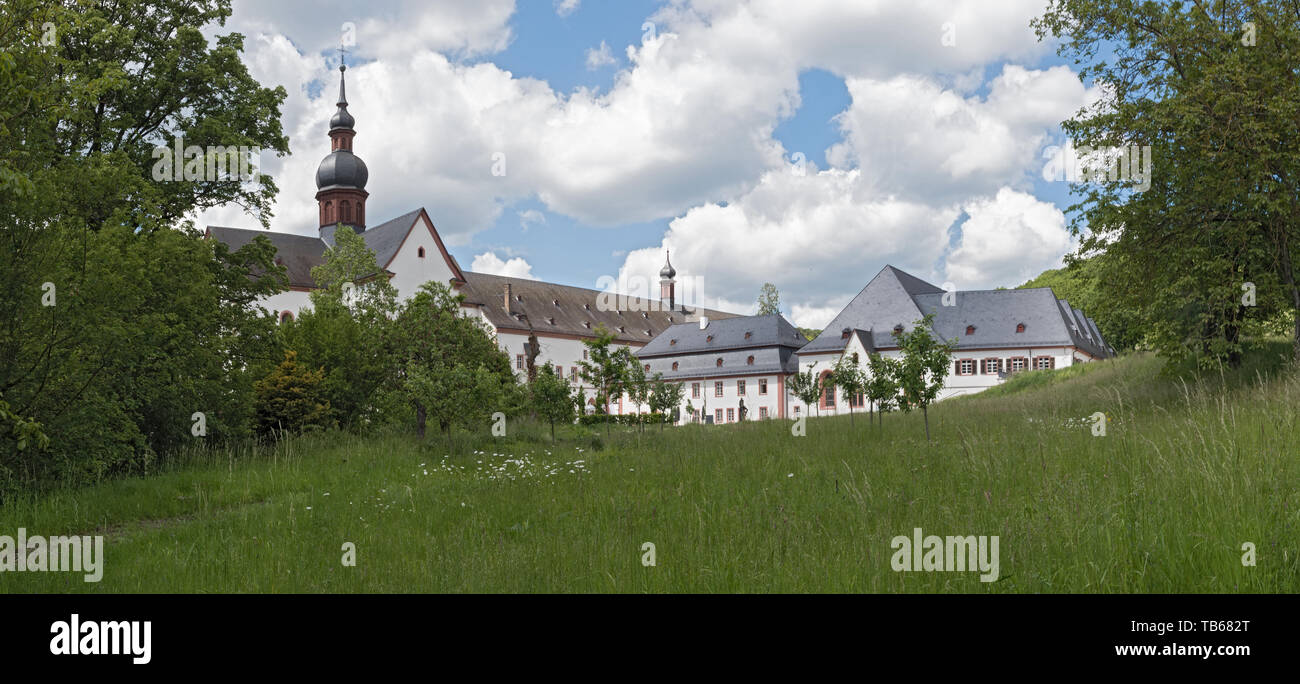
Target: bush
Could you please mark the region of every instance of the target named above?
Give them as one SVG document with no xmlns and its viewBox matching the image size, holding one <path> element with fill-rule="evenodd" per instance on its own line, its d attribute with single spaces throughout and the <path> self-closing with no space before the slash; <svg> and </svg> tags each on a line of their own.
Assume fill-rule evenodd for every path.
<svg viewBox="0 0 1300 684">
<path fill-rule="evenodd" d="M 633 426 L 643 424 L 656 425 L 666 420 L 665 414 L 659 413 L 646 413 L 644 414 L 627 414 L 623 415 L 605 414 L 594 414 L 584 415 L 579 418 L 579 424 L 585 426 L 603 425 L 607 423 L 615 425 L 626 425 Z"/>
<path fill-rule="evenodd" d="M 284 360 L 264 378 L 255 383 L 255 402 L 258 431 L 264 435 L 282 431 L 295 432 L 326 427 L 330 425 L 330 401 L 326 398 L 323 385 L 324 373 L 323 368 L 313 372 L 297 362 L 297 351 L 286 350 Z"/>
</svg>

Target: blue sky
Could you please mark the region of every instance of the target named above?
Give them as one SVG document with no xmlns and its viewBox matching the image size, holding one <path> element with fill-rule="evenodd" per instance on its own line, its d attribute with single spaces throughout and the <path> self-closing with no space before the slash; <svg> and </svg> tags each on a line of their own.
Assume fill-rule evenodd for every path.
<svg viewBox="0 0 1300 684">
<path fill-rule="evenodd" d="M 1058 122 L 1097 97 L 1053 51 L 1030 36 L 1028 21 L 1042 10 L 1042 1 L 904 3 L 824 0 L 801 3 L 702 0 L 599 2 L 530 1 L 350 2 L 260 4 L 238 0 L 227 28 L 248 36 L 246 59 L 255 78 L 289 91 L 283 114 L 294 156 L 267 166 L 282 189 L 272 229 L 307 234 L 314 232 L 313 167 L 328 150 L 325 126 L 337 88 L 337 45 L 342 24 L 356 25 L 347 90 L 358 129 L 355 150 L 369 164 L 372 223 L 424 205 L 462 267 L 591 287 L 604 275 L 654 275 L 670 247 L 679 272 L 703 279 L 706 304 L 746 313 L 763 282 L 777 283 L 787 315 L 800 325 L 822 325 L 887 262 L 935 282 L 971 289 L 1014 285 L 1059 262 L 1073 246 L 1062 211 L 1071 203 L 1067 184 L 1042 179 L 1043 149 L 1062 140 Z M 200 219 L 228 225 L 249 224 L 227 208 Z M 495 153 L 510 163 L 504 178 L 487 172 Z"/>
</svg>

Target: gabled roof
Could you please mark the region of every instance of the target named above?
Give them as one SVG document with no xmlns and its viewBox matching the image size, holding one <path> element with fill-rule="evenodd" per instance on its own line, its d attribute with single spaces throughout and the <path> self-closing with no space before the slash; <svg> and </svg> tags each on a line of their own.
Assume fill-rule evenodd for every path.
<svg viewBox="0 0 1300 684">
<path fill-rule="evenodd" d="M 660 374 L 666 380 L 680 380 L 690 378 L 710 378 L 728 376 L 740 376 L 786 374 L 798 372 L 798 357 L 795 348 L 781 346 L 769 346 L 749 349 L 734 349 L 711 353 L 694 353 L 681 355 L 659 356 L 642 360 L 649 367 L 648 375 Z M 722 365 L 718 365 L 717 359 L 722 359 Z M 676 362 L 677 370 L 671 367 Z"/>
<path fill-rule="evenodd" d="M 911 330 L 914 322 L 923 317 L 912 296 L 935 293 L 942 294 L 944 290 L 890 266 L 886 266 L 868 283 L 822 331 L 816 338 L 801 349 L 801 353 L 832 352 L 842 350 L 847 342 L 842 336 L 843 328 L 872 330 L 875 346 L 893 346 L 892 333 L 895 326 L 902 325 L 905 330 Z M 881 338 L 886 335 L 891 337 L 887 340 Z"/>
<path fill-rule="evenodd" d="M 277 249 L 277 257 L 282 260 L 288 271 L 291 287 L 316 288 L 309 269 L 324 262 L 325 251 L 333 247 L 337 226 L 321 227 L 319 237 L 270 231 L 208 226 L 207 234 L 229 245 L 232 251 L 250 242 L 257 235 L 266 235 Z M 424 208 L 418 208 L 390 220 L 366 229 L 361 235 L 368 248 L 375 253 L 376 262 L 383 271 L 392 261 L 421 216 L 428 218 Z M 463 280 L 463 273 L 455 259 L 446 250 L 435 230 L 434 239 L 457 280 Z"/>
<path fill-rule="evenodd" d="M 324 261 L 323 256 L 327 245 L 318 237 L 277 232 L 259 229 L 254 230 L 215 226 L 208 226 L 206 235 L 225 243 L 233 252 L 246 245 L 259 235 L 266 236 L 277 249 L 277 263 L 282 263 L 286 268 L 290 287 L 314 287 L 310 272 L 312 267 L 319 265 Z"/>
<path fill-rule="evenodd" d="M 1072 346 L 1098 358 L 1112 355 L 1094 322 L 1064 300 L 1058 300 L 1050 288 L 948 292 L 890 266 L 886 266 L 826 327 L 818 337 L 800 350 L 800 354 L 843 351 L 847 342 L 843 332 L 847 328 L 862 341 L 864 348 L 885 348 L 898 346 L 892 330 L 899 325 L 908 330 L 925 315 L 933 315 L 931 330 L 937 338 L 956 341 L 957 348 L 1012 348 L 1042 346 Z"/>
<path fill-rule="evenodd" d="M 460 290 L 466 297 L 466 304 L 479 307 L 487 320 L 497 328 L 528 332 L 530 323 L 538 334 L 562 334 L 588 338 L 595 336 L 597 327 L 603 324 L 620 343 L 646 344 L 672 325 L 686 322 L 690 316 L 706 315 L 712 320 L 732 319 L 733 314 L 707 309 L 687 308 L 680 305 L 673 312 L 658 309 L 667 307 L 667 303 L 635 297 L 624 297 L 616 303 L 627 307 L 623 310 L 602 310 L 601 301 L 611 297 L 602 291 L 520 278 L 469 272 L 464 272 L 466 283 Z M 512 299 L 509 312 L 505 310 L 504 295 L 506 285 L 510 286 Z"/>
<path fill-rule="evenodd" d="M 707 326 L 702 329 L 698 322 L 688 322 L 672 325 L 635 354 L 640 358 L 701 353 L 713 353 L 731 350 L 749 350 L 765 347 L 782 347 L 796 350 L 806 344 L 806 340 L 795 327 L 778 314 L 736 317 L 719 320 L 710 319 Z"/>
<path fill-rule="evenodd" d="M 1056 299 L 1050 287 L 1008 290 L 960 291 L 950 294 L 952 306 L 943 306 L 944 294 L 917 295 L 916 300 L 924 314 L 934 314 L 931 328 L 939 338 L 946 340 L 956 339 L 958 348 L 1007 348 L 1074 344 L 1056 305 Z M 1025 326 L 1023 332 L 1016 332 L 1021 323 Z M 973 326 L 971 334 L 965 334 Z"/>
</svg>

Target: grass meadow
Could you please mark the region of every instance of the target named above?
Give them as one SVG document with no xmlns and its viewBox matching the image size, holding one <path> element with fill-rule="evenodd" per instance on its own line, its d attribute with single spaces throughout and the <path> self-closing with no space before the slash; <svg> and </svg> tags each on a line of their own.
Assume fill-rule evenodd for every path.
<svg viewBox="0 0 1300 684">
<path fill-rule="evenodd" d="M 1300 423 L 1300 376 L 1282 367 L 1280 346 L 1258 354 L 1243 369 L 1177 376 L 1161 373 L 1161 361 L 1142 354 L 1060 371 L 1025 373 L 982 395 L 942 402 L 929 412 L 934 440 L 927 444 L 920 413 L 886 415 L 881 426 L 869 424 L 866 415 L 808 420 L 806 437 L 794 437 L 788 420 L 603 433 L 577 427 L 562 429 L 554 445 L 545 426 L 512 424 L 507 438 L 462 433 L 451 456 L 439 434 L 422 443 L 409 434 L 303 436 L 269 447 L 190 453 L 162 472 L 11 503 L 0 510 L 0 534 L 103 534 L 106 543 L 103 581 L 85 584 L 80 573 L 2 573 L 0 592 L 1111 592 L 1292 592 L 1300 588 Z M 890 539 L 919 527 L 927 534 L 1000 536 L 1000 579 L 982 584 L 976 572 L 894 572 Z M 1106 436 L 1094 437 L 1084 418 L 1100 410 L 1108 415 Z M 356 544 L 356 566 L 342 566 L 344 541 Z M 656 566 L 642 566 L 644 542 L 655 544 Z M 1256 566 L 1241 563 L 1245 541 L 1257 548 Z"/>
</svg>

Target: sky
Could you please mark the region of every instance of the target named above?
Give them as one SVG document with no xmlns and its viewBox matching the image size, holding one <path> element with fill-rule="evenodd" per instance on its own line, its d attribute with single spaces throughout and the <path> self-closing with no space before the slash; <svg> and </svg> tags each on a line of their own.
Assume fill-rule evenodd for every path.
<svg viewBox="0 0 1300 684">
<path fill-rule="evenodd" d="M 420 206 L 426 209 L 451 253 L 465 269 L 594 288 L 613 277 L 628 294 L 657 294 L 658 273 L 669 250 L 680 281 L 691 281 L 695 303 L 740 314 L 753 313 L 762 283 L 773 282 L 780 291 L 782 313 L 797 325 L 820 329 L 887 263 L 941 286 L 967 290 L 1013 287 L 1052 267 L 1078 245 L 1068 228 L 1069 185 L 1042 177 L 1048 150 L 1065 142 L 1059 123 L 1098 100 L 1098 92 L 1031 30 L 1029 21 L 1043 12 L 1046 0 L 390 0 L 235 0 L 231 19 L 206 34 L 242 33 L 249 72 L 264 85 L 285 87 L 282 121 L 292 155 L 264 161 L 280 190 L 271 225 L 275 231 L 316 235 L 315 170 L 329 151 L 327 130 L 338 92 L 339 45 L 348 43 L 347 93 L 357 132 L 353 150 L 369 167 L 367 219 L 371 226 Z M 237 207 L 222 207 L 197 216 L 199 225 L 258 226 Z"/>
</svg>

